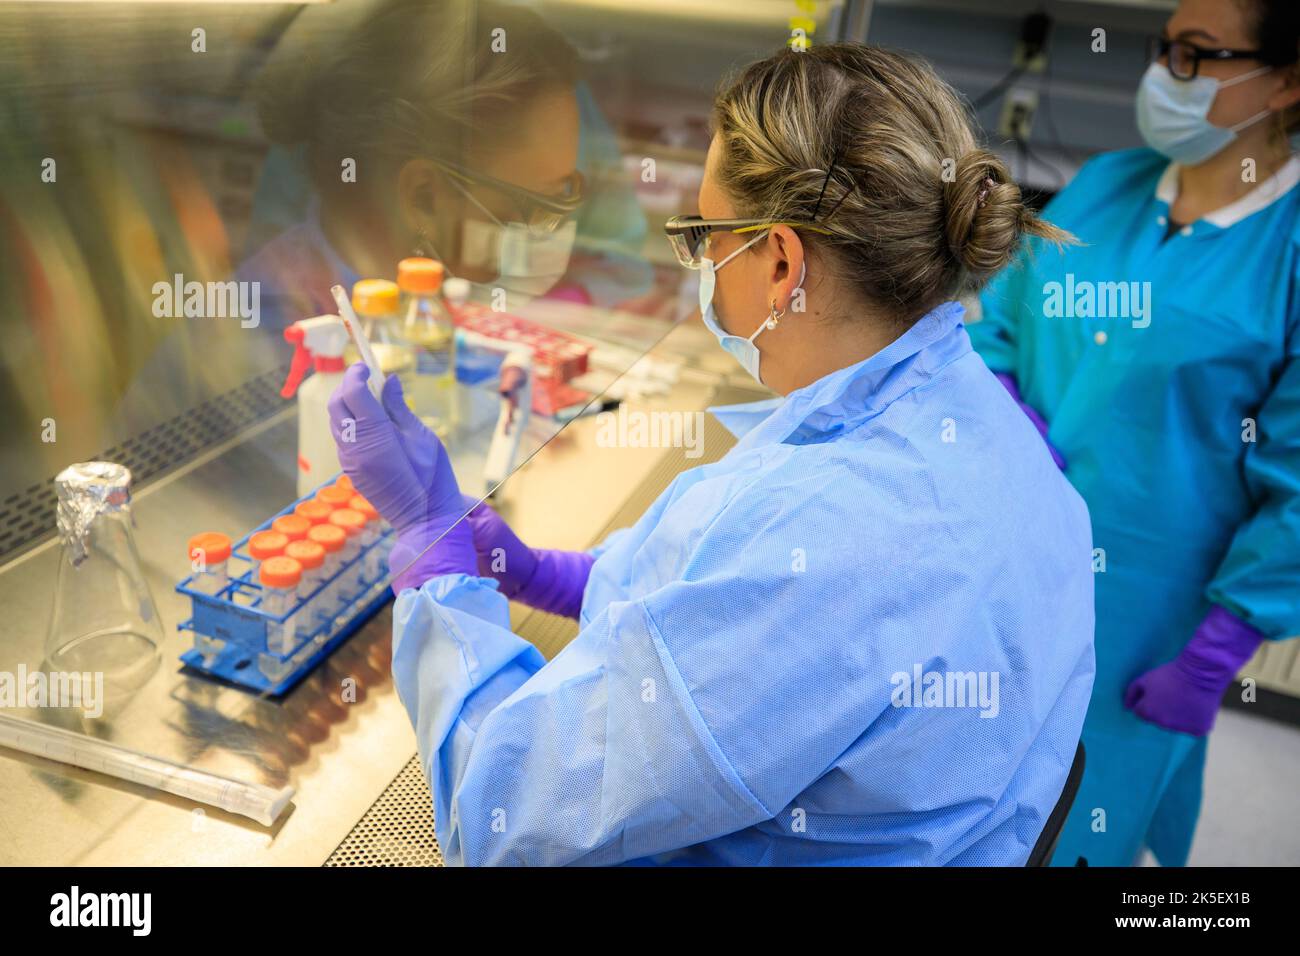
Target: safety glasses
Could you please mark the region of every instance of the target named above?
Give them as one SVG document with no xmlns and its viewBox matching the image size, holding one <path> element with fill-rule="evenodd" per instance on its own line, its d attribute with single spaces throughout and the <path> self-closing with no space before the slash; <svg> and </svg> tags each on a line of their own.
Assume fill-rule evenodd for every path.
<svg viewBox="0 0 1300 956">
<path fill-rule="evenodd" d="M 447 174 L 463 184 L 488 188 L 509 198 L 519 211 L 520 220 L 526 224 L 530 232 L 540 235 L 553 233 L 579 210 L 586 198 L 586 182 L 581 172 L 576 171 L 568 178 L 561 193 L 556 195 L 543 194 L 446 162 L 437 163 Z"/>
<path fill-rule="evenodd" d="M 764 219 L 705 219 L 701 217 L 679 215 L 669 219 L 664 228 L 666 237 L 680 264 L 689 269 L 699 270 L 704 255 L 705 241 L 714 232 L 748 233 L 781 225 L 797 229 L 806 229 L 826 235 L 832 234 L 828 230 L 806 222 L 775 222 Z"/>
<path fill-rule="evenodd" d="M 1175 41 L 1162 36 L 1151 36 L 1148 41 L 1148 54 L 1150 62 L 1166 60 L 1169 71 L 1176 79 L 1190 81 L 1198 75 L 1200 62 L 1206 60 L 1217 61 L 1247 59 L 1259 60 L 1263 50 L 1204 49 L 1183 41 Z"/>
</svg>

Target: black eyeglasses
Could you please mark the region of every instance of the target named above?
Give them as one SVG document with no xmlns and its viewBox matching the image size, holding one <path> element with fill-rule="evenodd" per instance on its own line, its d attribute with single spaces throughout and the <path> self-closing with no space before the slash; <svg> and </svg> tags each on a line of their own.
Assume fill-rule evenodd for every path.
<svg viewBox="0 0 1300 956">
<path fill-rule="evenodd" d="M 1170 72 L 1178 80 L 1190 81 L 1198 75 L 1200 62 L 1204 60 L 1220 61 L 1246 59 L 1258 60 L 1262 58 L 1263 50 L 1204 49 L 1183 41 L 1171 40 L 1162 36 L 1151 36 L 1148 42 L 1148 54 L 1150 62 L 1156 62 L 1165 58 Z"/>
</svg>

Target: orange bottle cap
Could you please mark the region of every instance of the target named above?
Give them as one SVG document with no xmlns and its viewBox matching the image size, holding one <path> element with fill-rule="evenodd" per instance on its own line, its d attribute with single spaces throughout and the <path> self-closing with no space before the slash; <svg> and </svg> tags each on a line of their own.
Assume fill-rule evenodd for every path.
<svg viewBox="0 0 1300 956">
<path fill-rule="evenodd" d="M 347 532 L 342 528 L 336 525 L 327 523 L 313 526 L 308 533 L 308 539 L 321 545 L 327 553 L 337 552 L 343 548 L 347 538 Z"/>
<path fill-rule="evenodd" d="M 330 505 L 322 501 L 313 499 L 302 502 L 295 506 L 294 513 L 305 518 L 313 525 L 327 522 L 332 509 Z"/>
<path fill-rule="evenodd" d="M 331 524 L 343 528 L 349 536 L 360 533 L 364 528 L 366 521 L 364 514 L 350 508 L 341 508 L 332 513 L 329 520 Z"/>
<path fill-rule="evenodd" d="M 296 587 L 300 581 L 302 572 L 302 565 L 295 559 L 284 556 L 274 556 L 263 561 L 260 568 L 260 578 L 262 584 L 269 587 L 282 589 Z"/>
<path fill-rule="evenodd" d="M 251 536 L 248 543 L 249 554 L 255 559 L 264 560 L 282 554 L 289 541 L 285 535 L 277 531 L 265 530 L 256 533 Z"/>
<path fill-rule="evenodd" d="M 217 532 L 202 532 L 192 537 L 188 542 L 189 556 L 192 560 L 197 559 L 201 560 L 206 564 L 219 563 L 225 561 L 230 557 L 232 550 L 232 542 L 228 536 Z"/>
<path fill-rule="evenodd" d="M 310 520 L 303 516 L 296 514 L 278 516 L 272 523 L 272 529 L 284 535 L 292 542 L 304 539 L 311 525 Z"/>
<path fill-rule="evenodd" d="M 396 283 L 388 280 L 376 279 L 363 279 L 353 285 L 351 301 L 354 309 L 360 314 L 377 316 L 394 315 L 399 311 L 400 291 Z"/>
<path fill-rule="evenodd" d="M 322 545 L 315 541 L 309 540 L 298 540 L 289 542 L 285 550 L 285 556 L 297 560 L 304 570 L 311 570 L 319 567 L 324 563 L 325 551 Z"/>
<path fill-rule="evenodd" d="M 316 499 L 332 508 L 345 508 L 355 492 L 346 488 L 342 488 L 335 484 L 321 489 L 317 494 Z"/>
<path fill-rule="evenodd" d="M 402 291 L 417 293 L 435 293 L 440 289 L 445 271 L 442 263 L 432 259 L 419 257 L 412 257 L 401 260 L 398 264 L 397 283 Z"/>
<path fill-rule="evenodd" d="M 349 509 L 359 512 L 365 517 L 367 521 L 377 521 L 379 517 L 378 512 L 370 502 L 361 495 L 354 495 L 350 500 L 348 505 Z"/>
</svg>

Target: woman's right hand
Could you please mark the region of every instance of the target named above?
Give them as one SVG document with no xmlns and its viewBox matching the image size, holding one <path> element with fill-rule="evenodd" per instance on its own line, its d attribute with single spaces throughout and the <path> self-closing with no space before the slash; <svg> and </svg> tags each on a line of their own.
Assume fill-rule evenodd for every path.
<svg viewBox="0 0 1300 956">
<path fill-rule="evenodd" d="M 454 472 L 442 441 L 407 407 L 398 377 L 389 375 L 381 392 L 382 404 L 368 388 L 369 369 L 361 362 L 351 366 L 328 402 L 331 428 L 342 467 L 357 489 L 400 534 L 419 525 L 440 524 L 447 528 L 464 513 Z"/>
</svg>

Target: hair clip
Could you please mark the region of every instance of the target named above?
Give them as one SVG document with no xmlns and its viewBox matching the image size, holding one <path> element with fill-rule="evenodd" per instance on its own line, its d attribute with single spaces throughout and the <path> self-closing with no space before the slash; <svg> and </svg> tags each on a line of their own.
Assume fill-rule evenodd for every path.
<svg viewBox="0 0 1300 956">
<path fill-rule="evenodd" d="M 990 177 L 986 177 L 984 187 L 979 191 L 977 203 L 980 208 L 984 207 L 990 192 L 996 184 L 994 180 Z"/>
</svg>

